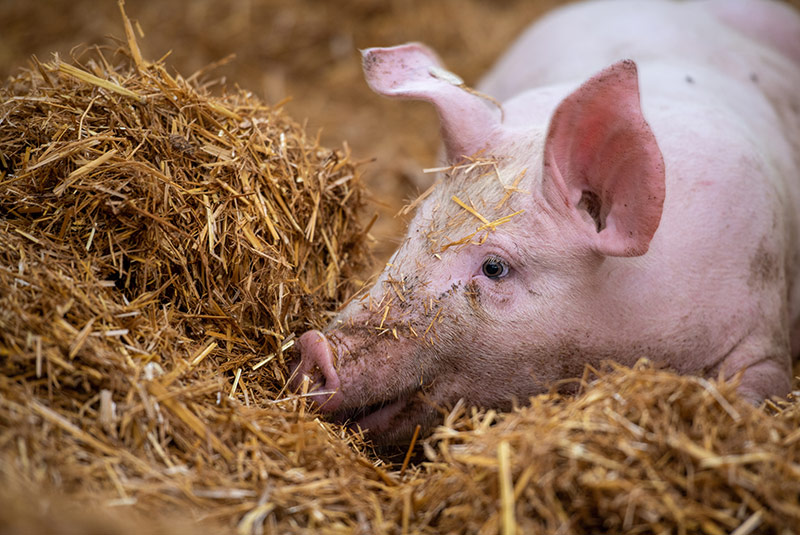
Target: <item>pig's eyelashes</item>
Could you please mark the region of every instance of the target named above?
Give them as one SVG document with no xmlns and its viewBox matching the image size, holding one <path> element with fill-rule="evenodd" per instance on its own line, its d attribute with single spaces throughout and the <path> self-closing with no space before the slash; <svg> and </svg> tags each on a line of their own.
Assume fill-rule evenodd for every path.
<svg viewBox="0 0 800 535">
<path fill-rule="evenodd" d="M 508 264 L 500 258 L 492 256 L 485 259 L 482 265 L 482 272 L 487 278 L 494 279 L 498 279 L 507 276 L 509 272 Z"/>
</svg>

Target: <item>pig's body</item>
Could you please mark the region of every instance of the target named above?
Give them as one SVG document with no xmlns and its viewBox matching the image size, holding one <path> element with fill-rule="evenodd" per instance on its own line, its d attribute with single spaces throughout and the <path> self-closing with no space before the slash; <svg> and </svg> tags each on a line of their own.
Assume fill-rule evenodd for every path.
<svg viewBox="0 0 800 535">
<path fill-rule="evenodd" d="M 429 51 L 417 45 L 365 51 L 365 72 L 373 89 L 389 96 L 430 100 L 440 113 L 447 156 L 455 164 L 462 156 L 479 153 L 478 165 L 453 169 L 421 204 L 407 238 L 369 294 L 349 305 L 322 335 L 314 330 L 300 338 L 300 374 L 317 375 L 321 408 L 356 420 L 382 442 L 406 438 L 417 422 L 429 426 L 438 417 L 435 409 L 463 398 L 471 404 L 503 408 L 582 372 L 583 366 L 611 359 L 628 365 L 645 356 L 683 373 L 715 376 L 743 371 L 742 392 L 755 401 L 790 389 L 792 356 L 800 350 L 800 221 L 800 18 L 786 6 L 769 2 L 723 0 L 692 3 L 624 1 L 576 4 L 555 13 L 532 27 L 487 76 L 479 89 L 503 102 L 503 116 L 470 93 L 454 85 Z"/>
<path fill-rule="evenodd" d="M 637 61 L 643 114 L 653 130 L 665 160 L 667 193 L 662 219 L 646 256 L 637 259 L 608 257 L 603 267 L 610 303 L 600 302 L 596 315 L 604 323 L 610 311 L 620 309 L 619 329 L 593 329 L 593 336 L 608 335 L 629 346 L 635 339 L 654 340 L 671 338 L 674 345 L 691 338 L 689 354 L 670 363 L 686 374 L 705 368 L 716 353 L 741 343 L 744 333 L 763 331 L 760 340 L 745 338 L 761 354 L 767 346 L 777 353 L 786 353 L 786 325 L 791 326 L 793 356 L 800 350 L 800 293 L 798 255 L 800 248 L 800 29 L 797 16 L 786 4 L 732 0 L 682 3 L 634 0 L 576 4 L 547 16 L 523 35 L 480 84 L 479 89 L 503 102 L 507 126 L 526 128 L 533 123 L 545 127 L 554 107 L 579 83 L 622 57 Z M 766 277 L 779 275 L 778 265 L 784 266 L 785 281 L 767 291 L 747 292 Z M 549 54 L 535 54 L 540 50 L 557 50 L 557 61 Z M 665 306 L 654 322 L 654 305 Z M 751 38 L 741 31 L 752 23 Z M 635 347 L 653 348 L 642 340 Z"/>
</svg>

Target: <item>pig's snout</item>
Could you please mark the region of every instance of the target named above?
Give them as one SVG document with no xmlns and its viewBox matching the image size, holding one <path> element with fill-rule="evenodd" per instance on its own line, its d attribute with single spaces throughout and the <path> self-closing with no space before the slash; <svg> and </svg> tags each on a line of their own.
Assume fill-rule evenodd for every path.
<svg viewBox="0 0 800 535">
<path fill-rule="evenodd" d="M 322 333 L 316 329 L 305 333 L 298 339 L 297 346 L 301 354 L 301 359 L 294 372 L 294 377 L 290 386 L 296 391 L 300 391 L 305 377 L 309 378 L 309 392 L 313 401 L 325 412 L 334 412 L 342 402 L 342 396 L 339 391 L 340 381 L 334 365 L 334 349 Z"/>
</svg>

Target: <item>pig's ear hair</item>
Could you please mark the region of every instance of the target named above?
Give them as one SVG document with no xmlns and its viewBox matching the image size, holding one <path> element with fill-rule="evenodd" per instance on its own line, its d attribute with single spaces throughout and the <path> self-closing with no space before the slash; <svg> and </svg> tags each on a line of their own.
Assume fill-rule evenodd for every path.
<svg viewBox="0 0 800 535">
<path fill-rule="evenodd" d="M 611 256 L 637 256 L 645 253 L 660 222 L 665 194 L 665 169 L 662 155 L 652 131 L 641 112 L 636 63 L 626 60 L 615 64 L 595 75 L 560 103 L 551 120 L 545 144 L 543 191 L 545 198 L 556 209 L 566 213 L 586 231 L 592 248 L 600 254 Z"/>
<path fill-rule="evenodd" d="M 440 117 L 442 134 L 448 161 L 453 162 L 477 152 L 487 146 L 494 127 L 500 125 L 500 110 L 491 107 L 480 97 L 466 90 L 464 83 L 458 76 L 446 70 L 432 50 L 419 43 L 409 43 L 404 45 L 387 48 L 370 48 L 362 51 L 362 62 L 366 80 L 370 88 L 377 93 L 392 98 L 415 99 L 427 101 L 434 105 Z"/>
</svg>

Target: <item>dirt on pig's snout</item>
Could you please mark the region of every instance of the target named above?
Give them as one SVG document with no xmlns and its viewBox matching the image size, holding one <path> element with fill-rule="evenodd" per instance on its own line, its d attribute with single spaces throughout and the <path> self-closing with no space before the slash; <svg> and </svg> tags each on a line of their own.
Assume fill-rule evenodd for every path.
<svg viewBox="0 0 800 535">
<path fill-rule="evenodd" d="M 310 377 L 310 387 L 329 394 L 331 402 L 318 401 L 319 409 L 334 421 L 368 429 L 377 443 L 388 444 L 407 440 L 418 423 L 424 429 L 432 428 L 445 410 L 458 401 L 442 379 L 457 373 L 458 365 L 451 356 L 459 350 L 467 333 L 459 333 L 461 311 L 471 310 L 470 304 L 476 297 L 464 284 L 454 284 L 447 290 L 434 295 L 429 292 L 427 282 L 415 277 L 386 278 L 381 284 L 385 291 L 381 298 L 366 296 L 360 301 L 352 302 L 345 311 L 346 319 L 335 322 L 321 333 L 330 348 L 336 375 L 337 393 L 325 389 L 333 381 L 318 368 L 304 371 Z"/>
</svg>

